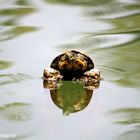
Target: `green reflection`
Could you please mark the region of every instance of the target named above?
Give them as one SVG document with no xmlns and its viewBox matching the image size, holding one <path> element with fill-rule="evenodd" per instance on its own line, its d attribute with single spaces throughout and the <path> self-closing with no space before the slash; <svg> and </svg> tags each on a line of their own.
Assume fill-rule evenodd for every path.
<svg viewBox="0 0 140 140">
<path fill-rule="evenodd" d="M 27 1 L 23 0 L 19 1 L 21 2 L 17 1 L 13 1 L 13 5 L 15 3 L 20 5 L 24 5 L 22 6 L 17 6 L 17 5 L 14 7 L 4 8 L 0 9 L 0 14 L 1 18 L 0 25 L 2 26 L 0 32 L 0 41 L 4 41 L 12 39 L 21 35 L 27 33 L 31 32 L 36 31 L 40 28 L 35 26 L 22 25 L 18 25 L 18 24 L 20 20 L 21 19 L 25 16 L 29 15 L 37 11 L 37 9 L 33 6 L 31 4 L 29 8 L 29 3 Z"/>
<path fill-rule="evenodd" d="M 12 28 L 5 31 L 1 31 L 0 33 L 1 37 L 0 35 L 0 41 L 5 41 L 11 39 L 12 39 L 19 36 L 24 34 L 27 33 L 31 32 L 36 31 L 40 28 L 32 26 L 31 26 L 15 26 L 17 27 L 12 27 Z"/>
<path fill-rule="evenodd" d="M 6 17 L 1 19 L 3 20 L 0 21 L 0 25 L 9 26 L 13 25 L 17 25 L 17 23 L 23 16 L 28 15 L 37 11 L 34 7 L 12 7 L 14 8 L 1 9 L 0 12 L 0 16 L 2 17 Z"/>
<path fill-rule="evenodd" d="M 58 107 L 63 110 L 63 114 L 65 115 L 69 115 L 71 113 L 78 112 L 84 109 L 89 103 L 92 96 L 92 92 L 94 91 L 86 89 L 85 90 L 84 85 L 83 85 L 79 83 L 74 83 L 71 81 L 63 81 L 63 85 L 59 88 L 56 90 L 50 90 L 52 100 L 55 104 Z"/>
<path fill-rule="evenodd" d="M 36 9 L 34 8 L 25 8 L 19 7 L 21 8 L 13 8 L 9 9 L 11 8 L 5 9 L 1 9 L 0 12 L 0 16 L 21 16 L 25 15 L 30 14 L 36 11 Z"/>
<path fill-rule="evenodd" d="M 4 61 L 0 60 L 0 70 L 6 69 L 12 66 L 13 66 L 13 62 L 8 61 Z"/>
<path fill-rule="evenodd" d="M 77 5 L 91 6 L 95 5 L 99 5 L 107 3 L 113 0 L 44 0 L 47 2 L 53 3 L 57 3 L 58 4 L 59 3 L 64 4 Z"/>
<path fill-rule="evenodd" d="M 109 19 L 105 20 L 109 23 L 110 23 L 114 25 L 114 27 L 111 31 L 111 34 L 116 33 L 114 34 L 120 33 L 124 33 L 122 34 L 127 33 L 140 33 L 139 20 L 140 22 L 140 14 L 132 14 L 134 15 L 130 15 L 118 18 L 113 19 Z M 109 31 L 108 32 L 109 34 Z"/>
<path fill-rule="evenodd" d="M 140 45 L 140 40 L 139 35 L 134 41 L 134 39 L 130 42 L 126 44 L 126 43 L 121 45 L 115 46 L 111 48 L 101 49 L 100 50 L 96 52 L 97 59 L 101 58 L 105 60 L 101 61 L 100 61 L 97 63 L 104 65 L 114 67 L 116 67 L 123 70 L 125 72 L 118 73 L 118 71 L 113 73 L 113 74 L 112 76 L 110 72 L 105 71 L 104 74 L 105 77 L 110 74 L 110 81 L 112 79 L 111 77 L 114 75 L 118 76 L 118 80 L 117 78 L 112 81 L 115 82 L 121 85 L 126 86 L 139 86 L 140 84 L 139 80 L 140 78 L 140 67 L 139 62 L 140 64 L 140 59 L 139 54 L 140 50 L 139 43 Z M 98 67 L 102 69 L 103 70 L 106 70 L 101 66 Z"/>
<path fill-rule="evenodd" d="M 12 26 L 16 24 L 16 22 L 17 18 L 10 18 L 6 20 L 0 22 L 0 25 L 8 26 Z"/>
<path fill-rule="evenodd" d="M 108 1 L 108 3 L 103 4 L 102 2 L 101 4 L 96 6 L 97 5 L 93 5 L 93 7 L 87 8 L 86 8 L 84 12 L 86 16 L 93 17 L 95 17 L 99 19 L 116 19 L 118 17 L 123 17 L 128 15 L 130 16 L 135 13 L 137 13 L 137 15 L 140 11 L 139 12 L 140 7 L 139 2 L 130 3 L 128 2 L 124 3 L 123 1 L 112 0 L 114 1 Z M 115 17 L 115 18 L 113 17 L 114 15 Z"/>
<path fill-rule="evenodd" d="M 17 83 L 24 80 L 29 79 L 33 78 L 32 77 L 28 75 L 20 73 L 16 73 L 18 74 L 0 74 L 0 86 L 8 84 Z"/>
<path fill-rule="evenodd" d="M 29 0 L 17 0 L 14 2 L 18 5 L 30 5 L 31 4 Z"/>
<path fill-rule="evenodd" d="M 140 14 L 138 13 L 134 14 L 121 17 L 108 19 L 109 18 L 106 18 L 102 21 L 104 21 L 114 26 L 112 27 L 114 28 L 107 30 L 95 33 L 87 33 L 91 36 L 104 35 L 119 34 L 128 34 L 133 33 L 133 34 L 135 33 L 136 35 L 140 33 L 140 29 L 139 25 L 140 19 Z"/>
<path fill-rule="evenodd" d="M 117 116 L 120 117 L 120 118 L 121 119 L 114 122 L 120 124 L 124 125 L 135 124 L 140 125 L 140 108 L 122 108 L 120 109 L 114 110 L 110 112 L 110 115 L 113 115 L 117 117 Z"/>
<path fill-rule="evenodd" d="M 15 103 L 11 103 L 0 106 L 0 117 L 1 117 L 7 120 L 12 121 L 26 121 L 30 119 L 31 113 L 29 110 L 31 109 L 29 109 L 31 105 L 27 103 L 17 102 L 13 102 Z"/>
</svg>

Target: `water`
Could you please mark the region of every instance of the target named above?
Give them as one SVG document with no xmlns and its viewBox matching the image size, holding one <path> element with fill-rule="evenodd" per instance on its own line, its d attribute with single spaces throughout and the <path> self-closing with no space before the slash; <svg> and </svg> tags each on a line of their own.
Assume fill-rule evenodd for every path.
<svg viewBox="0 0 140 140">
<path fill-rule="evenodd" d="M 140 9 L 139 0 L 102 0 L 98 1 L 94 0 L 47 0 L 34 1 L 20 0 L 14 0 L 8 1 L 0 0 L 0 76 L 0 140 L 23 140 L 35 140 L 44 139 L 54 140 L 58 139 L 67 140 L 71 139 L 90 140 L 96 139 L 101 140 L 139 140 L 140 136 L 140 75 L 140 59 L 139 55 L 140 49 L 140 30 L 139 23 Z M 53 58 L 67 49 L 74 49 L 79 50 L 87 54 L 93 59 L 96 68 L 100 69 L 103 79 L 100 84 L 100 87 L 93 92 L 89 104 L 82 110 L 65 116 L 62 111 L 52 100 L 49 89 L 43 89 L 43 82 L 41 78 L 42 74 L 44 68 L 49 66 Z M 70 93 L 65 98 L 69 100 Z"/>
</svg>

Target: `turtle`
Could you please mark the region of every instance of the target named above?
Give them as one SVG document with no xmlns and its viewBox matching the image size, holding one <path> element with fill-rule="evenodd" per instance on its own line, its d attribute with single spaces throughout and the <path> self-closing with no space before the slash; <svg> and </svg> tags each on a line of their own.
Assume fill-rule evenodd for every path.
<svg viewBox="0 0 140 140">
<path fill-rule="evenodd" d="M 71 113 L 75 113 L 80 111 L 84 109 L 89 103 L 91 99 L 94 89 L 98 88 L 100 84 L 100 71 L 96 69 L 94 69 L 94 64 L 91 58 L 88 56 L 78 51 L 74 50 L 70 50 L 63 53 L 54 58 L 50 66 L 50 68 L 45 68 L 43 74 L 43 80 L 44 78 L 43 84 L 44 88 L 50 89 L 50 92 L 52 100 L 56 106 L 63 110 L 63 114 L 65 115 L 69 115 Z"/>
<path fill-rule="evenodd" d="M 85 72 L 94 68 L 94 64 L 90 57 L 89 57 L 86 55 L 80 52 L 75 50 L 70 50 L 72 51 L 66 51 L 65 53 L 61 54 L 55 58 L 52 62 L 50 67 L 54 69 L 59 71 L 62 76 L 63 76 L 64 80 L 72 80 L 74 78 L 78 78 L 82 76 Z"/>
<path fill-rule="evenodd" d="M 70 50 L 61 54 L 54 58 L 50 66 L 50 68 L 45 68 L 43 74 L 43 78 L 45 82 L 46 88 L 48 85 L 48 88 L 53 88 L 59 87 L 58 81 L 64 80 L 69 81 L 80 82 L 84 83 L 87 87 L 95 85 L 96 82 L 98 86 L 99 85 L 100 77 L 100 71 L 95 69 L 94 68 L 94 64 L 91 58 L 85 54 L 75 50 Z"/>
</svg>

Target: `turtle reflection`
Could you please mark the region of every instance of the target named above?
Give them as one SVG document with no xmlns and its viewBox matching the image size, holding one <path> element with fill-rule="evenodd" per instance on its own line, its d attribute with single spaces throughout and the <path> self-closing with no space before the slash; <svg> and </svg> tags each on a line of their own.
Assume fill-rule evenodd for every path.
<svg viewBox="0 0 140 140">
<path fill-rule="evenodd" d="M 96 83 L 96 87 L 92 88 L 88 88 L 82 83 L 70 81 L 61 81 L 63 82 L 58 82 L 55 88 L 50 88 L 50 92 L 52 100 L 56 106 L 63 110 L 63 114 L 65 115 L 69 115 L 71 113 L 75 113 L 80 111 L 87 107 L 91 99 L 93 93 L 93 89 L 97 88 L 100 85 L 98 81 L 98 86 Z M 45 80 L 44 82 L 44 88 L 48 88 L 48 84 L 49 85 Z M 51 85 L 50 87 L 52 87 Z"/>
</svg>

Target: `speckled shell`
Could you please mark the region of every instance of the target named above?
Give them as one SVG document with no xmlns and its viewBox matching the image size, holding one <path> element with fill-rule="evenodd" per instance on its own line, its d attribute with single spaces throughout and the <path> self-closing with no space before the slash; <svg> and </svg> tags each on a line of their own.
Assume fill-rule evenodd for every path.
<svg viewBox="0 0 140 140">
<path fill-rule="evenodd" d="M 84 73 L 85 72 L 89 70 L 94 68 L 94 64 L 91 58 L 84 54 L 80 52 L 73 50 L 69 51 L 68 51 L 62 54 L 61 54 L 55 58 L 52 62 L 50 67 L 59 71 L 63 75 L 64 79 L 71 79 L 75 77 L 76 78 L 82 76 Z"/>
</svg>

